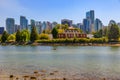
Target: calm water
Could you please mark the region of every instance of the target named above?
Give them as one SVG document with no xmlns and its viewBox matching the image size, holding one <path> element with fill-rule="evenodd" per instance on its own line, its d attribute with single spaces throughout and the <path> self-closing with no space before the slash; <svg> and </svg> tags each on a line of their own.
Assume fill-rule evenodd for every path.
<svg viewBox="0 0 120 80">
<path fill-rule="evenodd" d="M 120 74 L 120 47 L 95 47 L 87 46 L 89 47 L 71 46 L 56 46 L 58 47 L 52 46 L 36 46 L 38 47 L 32 46 L 0 46 L 0 68 L 3 73 L 6 74 L 6 73 L 11 74 L 15 73 L 22 74 L 29 73 L 35 70 L 43 70 L 41 69 L 50 70 L 59 70 L 68 72 L 79 73 L 93 73 L 101 75 L 111 76 Z"/>
</svg>

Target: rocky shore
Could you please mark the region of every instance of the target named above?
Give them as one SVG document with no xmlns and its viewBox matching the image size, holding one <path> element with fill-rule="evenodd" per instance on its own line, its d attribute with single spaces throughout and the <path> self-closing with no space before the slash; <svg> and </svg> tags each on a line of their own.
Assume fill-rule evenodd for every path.
<svg viewBox="0 0 120 80">
<path fill-rule="evenodd" d="M 14 74 L 10 75 L 6 75 L 0 74 L 0 80 L 120 80 L 120 77 L 118 76 L 114 76 L 110 75 L 112 76 L 107 76 L 100 74 L 92 72 L 93 73 L 73 73 L 75 74 L 61 72 L 57 70 L 49 72 L 46 71 L 46 70 L 43 70 L 39 71 L 34 71 L 33 73 L 27 74 L 20 74 L 18 75 Z"/>
</svg>

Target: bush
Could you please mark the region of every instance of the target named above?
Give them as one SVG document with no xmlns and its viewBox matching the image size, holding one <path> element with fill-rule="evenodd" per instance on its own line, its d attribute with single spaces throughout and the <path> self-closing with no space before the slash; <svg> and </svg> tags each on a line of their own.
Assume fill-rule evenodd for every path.
<svg viewBox="0 0 120 80">
<path fill-rule="evenodd" d="M 44 40 L 45 39 L 46 40 L 50 39 L 48 34 L 45 34 L 43 33 L 39 35 L 39 39 Z"/>
<path fill-rule="evenodd" d="M 8 38 L 7 41 L 15 41 L 16 38 L 15 35 L 11 34 Z"/>
<path fill-rule="evenodd" d="M 85 38 L 81 38 L 77 39 L 79 38 L 70 39 L 66 38 L 67 39 L 60 39 L 46 40 L 39 40 L 36 42 L 41 43 L 103 43 L 108 42 L 106 38 L 95 38 L 89 39 Z"/>
</svg>

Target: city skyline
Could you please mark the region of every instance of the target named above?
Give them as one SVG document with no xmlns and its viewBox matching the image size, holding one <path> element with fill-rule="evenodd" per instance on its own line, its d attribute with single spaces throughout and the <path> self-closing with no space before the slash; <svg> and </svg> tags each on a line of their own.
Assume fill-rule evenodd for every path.
<svg viewBox="0 0 120 80">
<path fill-rule="evenodd" d="M 120 22 L 120 17 L 119 13 L 118 8 L 120 8 L 120 0 L 105 0 L 107 1 L 101 0 L 97 0 L 99 1 L 93 0 L 89 1 L 89 0 L 57 0 L 42 0 L 30 1 L 30 2 L 23 0 L 1 0 L 0 7 L 1 12 L 0 15 L 0 26 L 4 26 L 5 28 L 5 22 L 6 18 L 14 18 L 16 24 L 20 24 L 19 17 L 20 16 L 26 16 L 26 17 L 29 21 L 30 24 L 30 19 L 33 19 L 39 21 L 48 21 L 52 22 L 55 21 L 59 23 L 61 22 L 61 19 L 68 19 L 73 20 L 73 23 L 82 23 L 83 19 L 87 16 L 85 16 L 86 11 L 93 10 L 95 10 L 95 17 L 100 19 L 103 23 L 104 25 L 108 25 L 109 21 L 112 19 L 116 21 L 116 22 Z"/>
</svg>

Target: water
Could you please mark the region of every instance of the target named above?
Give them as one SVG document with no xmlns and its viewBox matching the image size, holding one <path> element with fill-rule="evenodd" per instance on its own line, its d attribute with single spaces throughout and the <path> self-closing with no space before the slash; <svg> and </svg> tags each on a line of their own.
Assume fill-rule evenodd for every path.
<svg viewBox="0 0 120 80">
<path fill-rule="evenodd" d="M 51 70 L 57 70 L 65 72 L 71 74 L 69 73 L 74 73 L 79 74 L 77 73 L 84 74 L 84 73 L 91 74 L 97 74 L 100 76 L 119 76 L 120 72 L 120 47 L 101 47 L 83 46 L 0 46 L 0 69 L 3 75 L 4 74 L 22 74 L 31 73 L 36 70 L 42 70 L 42 69 L 50 71 Z"/>
</svg>

